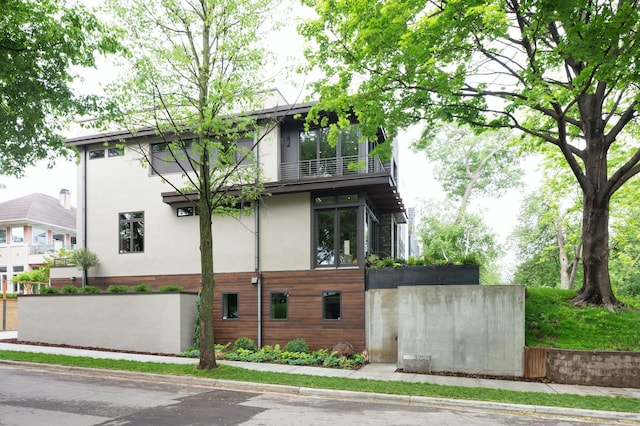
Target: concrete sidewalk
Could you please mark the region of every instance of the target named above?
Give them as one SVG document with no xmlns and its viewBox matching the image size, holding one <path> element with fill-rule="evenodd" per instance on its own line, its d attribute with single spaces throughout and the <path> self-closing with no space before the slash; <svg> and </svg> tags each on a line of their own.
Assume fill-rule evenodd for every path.
<svg viewBox="0 0 640 426">
<path fill-rule="evenodd" d="M 358 370 L 346 370 L 279 364 L 242 362 L 222 360 L 217 362 L 251 370 L 264 371 L 332 377 L 341 377 L 353 379 L 364 379 L 388 381 L 397 381 L 446 385 L 510 390 L 515 391 L 538 392 L 553 394 L 567 394 L 605 396 L 611 397 L 618 396 L 638 399 L 640 405 L 640 389 L 600 387 L 517 381 L 448 376 L 396 372 L 396 364 L 368 364 Z M 198 359 L 188 358 L 135 354 L 94 350 L 87 350 L 47 346 L 27 345 L 1 342 L 2 340 L 17 338 L 17 332 L 13 331 L 0 332 L 0 350 L 17 351 L 90 357 L 107 359 L 180 364 L 196 364 Z"/>
</svg>

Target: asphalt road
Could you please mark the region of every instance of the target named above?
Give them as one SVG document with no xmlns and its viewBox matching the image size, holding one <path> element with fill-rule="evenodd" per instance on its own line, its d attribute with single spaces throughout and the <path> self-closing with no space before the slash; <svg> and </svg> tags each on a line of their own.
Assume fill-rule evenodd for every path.
<svg viewBox="0 0 640 426">
<path fill-rule="evenodd" d="M 2 365 L 0 369 L 0 425 L 36 426 L 41 425 L 103 425 L 107 426 L 134 425 L 280 425 L 437 425 L 580 425 L 601 424 L 566 418 L 549 417 L 524 413 L 518 414 L 467 409 L 456 409 L 437 407 L 416 407 L 383 403 L 349 401 L 307 397 L 285 394 L 222 390 L 177 384 L 154 383 L 149 381 L 132 380 L 27 369 Z"/>
</svg>

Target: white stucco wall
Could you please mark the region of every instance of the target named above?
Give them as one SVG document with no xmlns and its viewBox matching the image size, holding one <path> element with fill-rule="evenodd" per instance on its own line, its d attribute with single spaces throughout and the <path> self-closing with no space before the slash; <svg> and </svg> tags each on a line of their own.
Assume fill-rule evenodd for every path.
<svg viewBox="0 0 640 426">
<path fill-rule="evenodd" d="M 197 295 L 181 293 L 137 293 L 131 294 L 48 295 L 20 297 L 18 305 L 18 334 L 21 341 L 38 342 L 123 350 L 173 354 L 186 350 L 192 344 Z"/>
<path fill-rule="evenodd" d="M 161 193 L 174 190 L 158 176 L 151 176 L 148 169 L 137 161 L 139 154 L 126 148 L 124 156 L 87 160 L 87 212 L 88 218 L 87 247 L 99 255 L 100 265 L 90 270 L 89 275 L 95 277 L 151 275 L 196 274 L 200 272 L 199 232 L 198 216 L 176 217 L 176 207 L 162 203 Z M 311 221 L 309 194 L 289 194 L 265 197 L 260 208 L 261 254 L 261 266 L 263 270 L 293 270 L 310 269 Z M 252 214 L 245 217 L 213 217 L 214 243 L 214 267 L 216 272 L 245 272 L 255 270 L 255 220 Z M 145 232 L 143 253 L 119 253 L 119 213 L 144 211 Z M 261 142 L 261 159 L 276 164 L 269 173 L 277 173 L 277 158 L 266 152 L 279 149 L 279 139 L 275 131 Z M 80 207 L 78 218 L 79 242 L 83 242 L 82 212 Z M 168 175 L 176 185 L 184 181 L 180 174 Z M 88 149 L 105 149 L 100 143 Z M 78 205 L 82 206 L 82 191 L 79 191 Z M 83 175 L 81 166 L 78 175 Z"/>
</svg>

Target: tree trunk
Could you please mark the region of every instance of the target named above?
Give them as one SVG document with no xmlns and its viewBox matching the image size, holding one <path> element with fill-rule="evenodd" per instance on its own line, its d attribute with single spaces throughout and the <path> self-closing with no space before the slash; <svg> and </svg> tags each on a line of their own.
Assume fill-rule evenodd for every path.
<svg viewBox="0 0 640 426">
<path fill-rule="evenodd" d="M 212 218 L 204 193 L 199 204 L 200 212 L 199 220 L 200 230 L 201 276 L 200 324 L 200 352 L 199 369 L 208 370 L 217 368 L 215 357 L 214 324 L 213 312 L 214 298 L 214 288 L 215 282 L 214 278 L 213 251 Z"/>
<path fill-rule="evenodd" d="M 584 191 L 582 240 L 583 244 L 583 260 L 584 282 L 573 302 L 577 304 L 589 304 L 604 305 L 610 308 L 620 304 L 613 294 L 611 287 L 608 262 L 609 258 L 609 208 L 608 197 L 600 196 L 593 191 Z"/>
<path fill-rule="evenodd" d="M 570 289 L 572 285 L 570 274 L 570 264 L 568 258 L 564 234 L 564 227 L 559 223 L 556 226 L 556 237 L 559 249 L 560 280 L 560 289 Z M 562 219 L 557 219 L 559 221 Z"/>
</svg>

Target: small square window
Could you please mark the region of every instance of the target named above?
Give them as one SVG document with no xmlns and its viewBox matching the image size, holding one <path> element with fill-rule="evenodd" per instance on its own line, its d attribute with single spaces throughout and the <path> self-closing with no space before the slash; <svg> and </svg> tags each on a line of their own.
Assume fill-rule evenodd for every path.
<svg viewBox="0 0 640 426">
<path fill-rule="evenodd" d="M 123 156 L 124 154 L 124 147 L 113 147 L 108 149 L 108 157 L 112 157 Z"/>
<path fill-rule="evenodd" d="M 324 291 L 323 294 L 323 319 L 328 320 L 341 320 L 341 293 L 334 291 Z"/>
<path fill-rule="evenodd" d="M 271 293 L 271 319 L 280 320 L 287 320 L 287 311 L 288 293 Z"/>
<path fill-rule="evenodd" d="M 229 293 L 227 294 L 223 294 L 223 309 L 222 311 L 223 315 L 222 319 L 235 319 L 239 318 L 238 313 L 238 293 Z"/>
<path fill-rule="evenodd" d="M 105 150 L 103 149 L 99 149 L 101 150 L 95 150 L 89 151 L 89 159 L 95 159 L 104 158 L 105 156 Z"/>
<path fill-rule="evenodd" d="M 178 207 L 177 210 L 177 216 L 179 217 L 192 216 L 194 215 L 194 207 Z"/>
</svg>

